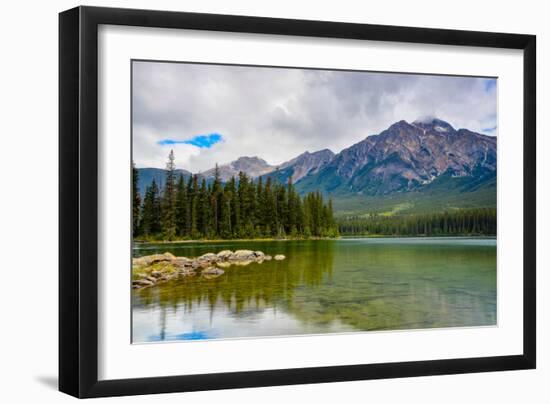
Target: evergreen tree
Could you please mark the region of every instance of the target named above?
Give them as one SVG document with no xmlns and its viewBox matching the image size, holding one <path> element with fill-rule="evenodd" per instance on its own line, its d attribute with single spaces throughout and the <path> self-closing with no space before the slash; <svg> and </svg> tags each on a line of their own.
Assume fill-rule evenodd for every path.
<svg viewBox="0 0 550 404">
<path fill-rule="evenodd" d="M 207 238 L 211 235 L 210 233 L 211 217 L 212 219 L 209 198 L 209 194 L 206 181 L 203 177 L 201 184 L 198 194 L 198 215 L 197 226 L 200 233 L 202 237 Z"/>
<path fill-rule="evenodd" d="M 240 232 L 240 209 L 239 194 L 238 196 L 236 181 L 233 176 L 226 184 L 224 191 L 229 204 L 230 232 L 232 238 L 237 237 Z"/>
<path fill-rule="evenodd" d="M 152 183 L 146 190 L 144 201 L 142 206 L 141 221 L 140 225 L 141 229 L 140 233 L 145 236 L 154 236 L 159 234 L 161 230 L 161 215 L 159 191 L 155 180 L 153 179 Z"/>
<path fill-rule="evenodd" d="M 332 200 L 325 204 L 320 192 L 309 193 L 302 198 L 297 192 L 290 178 L 286 184 L 279 183 L 269 175 L 265 181 L 260 177 L 256 181 L 250 178 L 244 172 L 239 173 L 238 180 L 233 177 L 223 185 L 217 165 L 213 180 L 209 184 L 203 177 L 200 181 L 197 175 L 190 176 L 187 182 L 182 175 L 176 177 L 174 152 L 170 151 L 166 168 L 166 180 L 163 189 L 159 189 L 155 179 L 146 189 L 143 201 L 139 200 L 138 174 L 134 166 L 133 175 L 133 234 L 151 238 L 162 238 L 166 240 L 172 240 L 176 238 L 229 238 L 286 237 L 298 238 L 305 237 L 338 237 L 338 228 L 334 218 Z M 433 227 L 436 232 L 451 231 L 468 227 L 469 216 L 460 216 L 461 224 L 455 223 L 450 216 L 448 219 L 438 217 L 432 220 L 445 220 Z M 411 231 L 420 227 L 419 221 L 393 226 L 384 226 L 392 231 Z M 473 231 L 489 223 L 485 218 L 478 215 L 472 217 Z M 343 226 L 347 232 L 352 227 L 354 232 L 361 226 Z M 423 228 L 432 229 L 426 223 Z"/>
<path fill-rule="evenodd" d="M 216 163 L 215 169 L 210 198 L 211 209 L 212 215 L 212 230 L 216 235 L 220 235 L 220 224 L 223 214 L 223 190 L 222 188 L 220 174 L 218 165 Z"/>
<path fill-rule="evenodd" d="M 166 178 L 162 201 L 162 224 L 165 240 L 172 240 L 175 238 L 177 229 L 176 220 L 176 193 L 175 160 L 173 151 L 171 149 L 166 166 Z"/>
<path fill-rule="evenodd" d="M 176 214 L 176 233 L 178 237 L 184 237 L 188 235 L 188 208 L 187 193 L 187 189 L 183 175 L 180 175 L 177 182 L 176 191 L 176 206 L 175 210 Z"/>
<path fill-rule="evenodd" d="M 134 162 L 132 165 L 132 219 L 133 228 L 132 226 L 133 237 L 138 236 L 139 230 L 140 211 L 141 205 L 141 201 L 138 184 L 139 180 L 139 173 L 135 166 Z"/>
<path fill-rule="evenodd" d="M 193 238 L 198 238 L 199 234 L 198 233 L 199 226 L 198 225 L 199 203 L 200 195 L 199 197 L 198 179 L 198 175 L 193 175 L 191 182 L 190 192 L 188 193 L 188 197 L 190 201 L 189 213 L 190 217 L 189 235 Z"/>
</svg>

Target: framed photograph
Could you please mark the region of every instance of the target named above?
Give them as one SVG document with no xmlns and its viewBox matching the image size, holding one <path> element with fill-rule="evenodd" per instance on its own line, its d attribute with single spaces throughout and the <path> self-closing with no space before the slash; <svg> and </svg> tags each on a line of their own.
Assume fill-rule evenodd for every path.
<svg viewBox="0 0 550 404">
<path fill-rule="evenodd" d="M 536 36 L 526 35 L 175 12 L 79 7 L 59 14 L 60 255 L 59 390 L 79 398 L 478 372 L 536 368 L 535 208 Z"/>
</svg>

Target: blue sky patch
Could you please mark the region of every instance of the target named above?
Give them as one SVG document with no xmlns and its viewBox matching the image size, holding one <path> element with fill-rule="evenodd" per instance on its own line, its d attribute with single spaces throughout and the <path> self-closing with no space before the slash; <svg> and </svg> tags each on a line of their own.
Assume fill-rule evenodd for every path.
<svg viewBox="0 0 550 404">
<path fill-rule="evenodd" d="M 169 145 L 183 144 L 187 144 L 195 146 L 201 148 L 211 148 L 215 144 L 223 141 L 222 135 L 218 133 L 212 133 L 205 135 L 198 135 L 188 139 L 183 140 L 165 139 L 158 141 L 157 143 L 162 146 Z"/>
<path fill-rule="evenodd" d="M 483 127 L 482 132 L 489 134 L 491 134 L 491 135 L 495 133 L 497 128 L 497 126 L 493 126 L 493 127 L 484 128 Z"/>
<path fill-rule="evenodd" d="M 496 88 L 497 79 L 487 79 L 485 82 L 485 90 L 486 92 L 490 92 Z"/>
</svg>

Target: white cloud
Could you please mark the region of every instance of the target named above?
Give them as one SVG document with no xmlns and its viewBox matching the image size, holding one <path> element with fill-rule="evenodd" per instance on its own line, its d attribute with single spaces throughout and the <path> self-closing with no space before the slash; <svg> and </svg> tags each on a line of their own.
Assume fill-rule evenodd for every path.
<svg viewBox="0 0 550 404">
<path fill-rule="evenodd" d="M 163 167 L 170 148 L 174 148 L 177 166 L 195 172 L 207 170 L 217 163 L 223 164 L 242 156 L 258 156 L 273 164 L 279 164 L 307 150 L 312 151 L 328 148 L 336 152 L 386 128 L 395 122 L 404 119 L 410 122 L 422 116 L 434 116 L 447 121 L 457 128 L 463 127 L 480 132 L 496 125 L 496 88 L 481 78 L 353 72 L 152 62 L 133 62 L 133 112 L 134 160 L 139 167 Z M 225 140 L 207 149 L 183 144 L 162 147 L 158 142 L 163 139 L 183 140 L 205 133 L 220 133 Z"/>
</svg>

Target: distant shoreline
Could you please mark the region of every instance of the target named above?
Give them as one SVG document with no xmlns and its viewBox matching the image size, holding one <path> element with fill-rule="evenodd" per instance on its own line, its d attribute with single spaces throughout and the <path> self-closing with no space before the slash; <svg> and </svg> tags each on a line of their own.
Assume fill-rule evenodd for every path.
<svg viewBox="0 0 550 404">
<path fill-rule="evenodd" d="M 458 238 L 497 239 L 496 235 L 432 235 L 428 236 L 424 235 L 409 236 L 389 235 L 365 235 L 361 236 L 342 236 L 335 238 L 310 238 L 306 239 L 292 238 L 286 238 L 282 239 L 272 238 L 244 239 L 213 239 L 205 240 L 201 239 L 193 240 L 177 240 L 169 241 L 165 240 L 153 241 L 144 241 L 134 240 L 133 245 L 166 244 L 178 244 L 207 243 L 232 242 L 244 243 L 247 242 L 268 242 L 305 241 L 328 240 L 363 239 L 367 239 L 388 238 L 397 239 L 416 238 L 420 239 L 435 238 L 443 239 Z"/>
<path fill-rule="evenodd" d="M 335 240 L 343 237 L 333 238 L 311 237 L 307 239 L 293 238 L 267 238 L 245 239 L 206 239 L 184 240 L 174 240 L 170 241 L 166 240 L 150 241 L 133 240 L 133 244 L 174 244 L 197 243 L 206 243 L 229 242 L 266 242 L 281 241 L 320 240 Z"/>
</svg>

